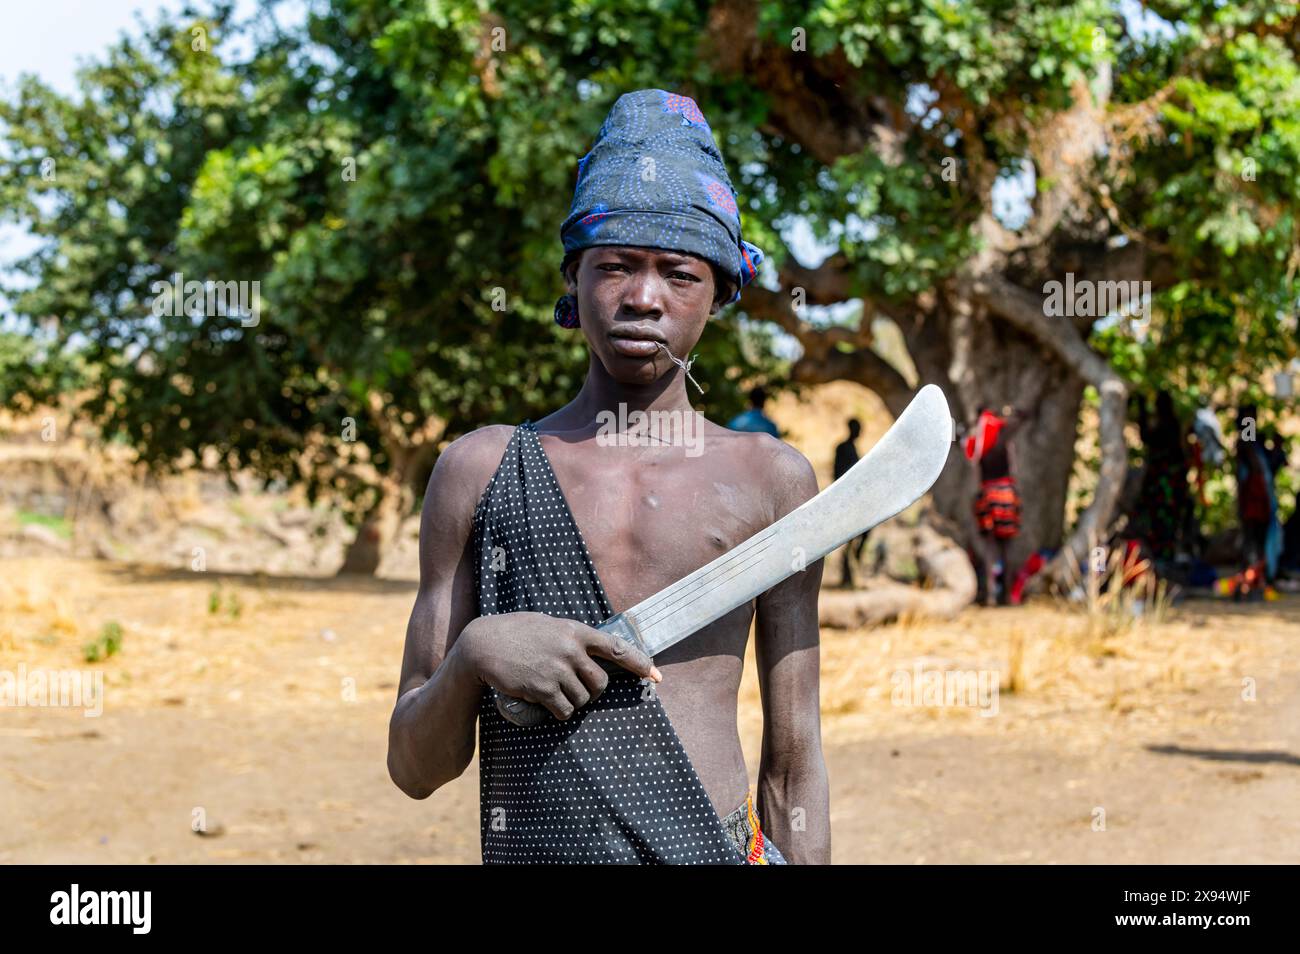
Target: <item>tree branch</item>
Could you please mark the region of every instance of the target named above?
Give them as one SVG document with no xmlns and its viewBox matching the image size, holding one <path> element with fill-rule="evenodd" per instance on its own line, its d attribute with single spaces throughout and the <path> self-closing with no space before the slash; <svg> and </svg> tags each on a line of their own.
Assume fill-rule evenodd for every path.
<svg viewBox="0 0 1300 954">
<path fill-rule="evenodd" d="M 721 0 L 711 6 L 702 54 L 721 75 L 742 76 L 769 95 L 769 114 L 763 130 L 798 142 L 827 166 L 840 157 L 870 149 L 892 164 L 901 161 L 904 130 L 894 126 L 902 112 L 862 90 L 862 71 L 849 62 L 843 51 L 838 48 L 822 55 L 792 50 L 788 44 L 763 43 L 758 36 L 758 9 L 754 0 Z"/>
</svg>

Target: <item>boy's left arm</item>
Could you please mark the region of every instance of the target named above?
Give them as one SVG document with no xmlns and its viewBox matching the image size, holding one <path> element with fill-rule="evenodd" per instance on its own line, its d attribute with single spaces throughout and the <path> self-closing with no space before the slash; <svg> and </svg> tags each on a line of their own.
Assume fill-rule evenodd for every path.
<svg viewBox="0 0 1300 954">
<path fill-rule="evenodd" d="M 829 783 L 822 750 L 820 726 L 818 597 L 824 561 L 818 560 L 758 597 L 756 611 L 756 657 L 764 720 L 757 804 L 761 828 L 791 864 L 830 864 Z M 814 472 L 804 457 L 786 444 L 772 467 L 779 499 L 775 518 L 779 518 L 818 493 Z M 793 562 L 802 558 L 796 551 L 789 556 Z"/>
</svg>

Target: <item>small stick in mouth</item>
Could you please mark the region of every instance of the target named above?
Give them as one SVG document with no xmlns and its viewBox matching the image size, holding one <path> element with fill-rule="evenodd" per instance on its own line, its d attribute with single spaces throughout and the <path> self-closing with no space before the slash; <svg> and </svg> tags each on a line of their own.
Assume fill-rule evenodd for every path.
<svg viewBox="0 0 1300 954">
<path fill-rule="evenodd" d="M 687 378 L 697 389 L 701 395 L 704 393 L 701 387 L 690 374 L 690 370 L 695 360 L 696 356 L 691 356 L 688 361 L 680 359 L 673 355 L 669 349 L 661 342 L 656 342 L 657 346 L 665 352 L 671 361 L 681 368 L 684 372 Z"/>
</svg>

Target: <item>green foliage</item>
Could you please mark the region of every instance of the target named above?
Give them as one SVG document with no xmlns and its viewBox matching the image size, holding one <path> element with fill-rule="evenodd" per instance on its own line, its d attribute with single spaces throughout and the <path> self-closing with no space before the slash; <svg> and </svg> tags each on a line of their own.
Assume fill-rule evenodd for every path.
<svg viewBox="0 0 1300 954">
<path fill-rule="evenodd" d="M 209 615 L 216 615 L 220 613 L 224 601 L 226 614 L 232 619 L 238 619 L 243 613 L 243 602 L 236 591 L 224 591 L 219 583 L 209 592 L 207 607 Z"/>
<path fill-rule="evenodd" d="M 36 404 L 52 404 L 62 394 L 72 393 L 85 386 L 87 379 L 85 364 L 79 355 L 65 350 L 41 336 L 0 330 L 0 404 L 22 410 L 29 410 Z"/>
<path fill-rule="evenodd" d="M 155 468 L 169 467 L 188 452 L 210 447 L 229 470 L 246 467 L 368 506 L 376 480 L 359 462 L 419 489 L 432 466 L 432 447 L 410 454 L 412 436 L 430 419 L 442 441 L 485 423 L 540 418 L 577 393 L 587 366 L 581 336 L 555 328 L 550 311 L 560 293 L 558 226 L 566 214 L 578 160 L 626 76 L 612 65 L 603 97 L 588 102 L 572 95 L 577 76 L 555 69 L 547 57 L 568 52 L 522 44 L 500 70 L 501 92 L 488 96 L 479 78 L 481 12 L 478 5 L 348 1 L 316 6 L 304 30 L 282 33 L 235 21 L 229 3 L 152 24 L 81 74 L 79 96 L 64 98 L 29 76 L 0 105 L 6 132 L 0 167 L 0 206 L 46 241 L 18 270 L 35 281 L 9 289 L 21 316 L 60 315 L 60 343 L 89 371 L 82 413 L 98 422 L 107 438 L 128 441 Z M 189 280 L 260 281 L 261 320 L 246 328 L 232 316 L 154 314 L 155 285 L 177 273 Z M 0 338 L 0 378 L 5 398 L 37 388 L 12 372 L 33 365 L 30 341 Z M 762 373 L 718 327 L 704 336 L 700 365 Z M 614 47 L 645 30 L 610 8 L 599 15 L 589 42 Z M 710 380 L 705 412 L 724 417 L 744 406 L 738 383 L 719 373 Z M 190 27 L 203 25 L 212 44 L 206 52 L 192 49 Z M 561 47 L 584 40 L 580 33 L 538 38 Z M 53 177 L 42 177 L 42 160 L 54 158 Z M 355 444 L 344 435 L 347 420 L 355 421 Z M 656 82 L 645 59 L 639 79 Z"/>
<path fill-rule="evenodd" d="M 1227 4 L 1182 2 L 1152 5 L 1161 15 L 1180 18 L 1182 35 L 1165 45 L 1134 46 L 1126 50 L 1116 85 L 1120 104 L 1167 93 L 1159 112 L 1160 135 L 1134 141 L 1129 162 L 1116 167 L 1111 189 L 1128 223 L 1142 230 L 1175 270 L 1175 280 L 1156 295 L 1151 333 L 1144 341 L 1113 331 L 1098 337 L 1099 348 L 1129 377 L 1185 395 L 1192 403 L 1264 399 L 1264 375 L 1296 357 L 1295 323 L 1300 295 L 1300 71 L 1295 40 L 1272 32 L 1284 17 L 1295 18 L 1294 4 L 1264 2 Z"/>
<path fill-rule="evenodd" d="M 1104 51 L 1104 45 L 1094 42 L 1100 29 L 1103 37 L 1114 30 L 1114 9 L 1102 0 L 1041 4 L 1029 2 L 955 2 L 951 0 L 827 0 L 805 4 L 763 4 L 763 24 L 772 36 L 790 35 L 781 28 L 787 24 L 805 25 L 811 37 L 810 50 L 822 56 L 841 51 L 850 63 L 868 75 L 887 71 L 895 85 L 922 78 L 943 78 L 981 107 L 988 107 L 1000 98 L 1021 96 L 1055 105 L 1062 104 L 1069 84 L 1086 73 Z"/>
<path fill-rule="evenodd" d="M 109 621 L 103 627 L 97 639 L 87 642 L 83 647 L 83 659 L 89 663 L 101 662 L 115 655 L 120 651 L 124 636 L 122 626 L 117 621 Z"/>
<path fill-rule="evenodd" d="M 742 199 L 746 235 L 782 266 L 787 228 L 799 217 L 852 263 L 853 294 L 901 301 L 942 284 L 978 247 L 972 231 L 988 200 L 969 187 L 977 166 L 1009 173 L 1023 160 L 1034 132 L 1110 65 L 1114 110 L 1153 103 L 1095 172 L 1116 211 L 1109 227 L 1146 238 L 1173 279 L 1159 290 L 1150 328 L 1100 327 L 1090 341 L 1135 383 L 1176 390 L 1184 403 L 1254 396 L 1264 371 L 1296 355 L 1292 317 L 1300 290 L 1300 90 L 1292 2 L 1177 0 L 1145 4 L 1170 30 L 1132 34 L 1111 0 L 804 0 L 758 3 L 759 40 L 788 49 L 800 30 L 844 95 L 896 119 L 897 156 L 866 147 L 829 162 L 769 121 L 775 104 L 749 78 L 719 73 L 705 43 L 717 5 L 679 0 L 517 0 L 496 10 L 479 0 L 317 0 L 302 29 L 280 30 L 269 17 L 237 22 L 229 1 L 158 18 L 81 73 L 78 95 L 65 98 L 30 77 L 0 99 L 0 209 L 46 241 L 19 269 L 32 287 L 7 289 L 23 318 L 60 317 L 54 343 L 0 334 L 0 398 L 29 401 L 70 389 L 86 394 L 83 412 L 157 468 L 206 447 L 229 469 L 244 467 L 367 507 L 383 473 L 419 489 L 433 460 L 413 437 L 432 419 L 446 440 L 482 424 L 541 417 L 578 391 L 587 356 L 581 337 L 553 326 L 551 308 L 561 291 L 559 234 L 580 159 L 612 102 L 624 91 L 649 86 L 684 90 L 703 102 Z M 739 336 L 744 299 L 708 328 L 699 348 L 704 412 L 723 421 L 743 405 L 742 388 L 755 379 L 779 383 L 779 367 L 760 338 Z M 229 316 L 154 315 L 154 284 L 180 271 L 186 278 L 261 282 L 261 321 L 247 328 Z M 862 117 L 834 115 L 840 129 L 857 133 Z M 194 50 L 191 27 L 204 27 L 211 46 Z"/>
</svg>

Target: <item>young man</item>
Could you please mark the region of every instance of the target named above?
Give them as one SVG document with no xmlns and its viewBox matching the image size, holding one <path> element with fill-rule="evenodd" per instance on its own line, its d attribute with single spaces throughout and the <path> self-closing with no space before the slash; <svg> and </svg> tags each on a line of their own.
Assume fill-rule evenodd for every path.
<svg viewBox="0 0 1300 954">
<path fill-rule="evenodd" d="M 619 98 L 582 162 L 570 216 L 561 229 L 568 294 L 557 303 L 556 322 L 581 329 L 591 351 L 587 380 L 574 400 L 535 424 L 482 427 L 442 452 L 427 487 L 421 530 L 421 583 L 409 625 L 398 700 L 391 720 L 388 765 L 395 783 L 412 798 L 424 798 L 465 770 L 474 754 L 478 723 L 482 843 L 484 863 L 827 863 L 830 859 L 828 782 L 820 744 L 818 595 L 820 560 L 650 660 L 622 640 L 592 628 L 721 555 L 814 496 L 819 491 L 810 465 L 797 451 L 766 434 L 737 433 L 691 415 L 686 358 L 709 318 L 755 276 L 762 252 L 742 241 L 735 195 L 707 123 L 693 100 L 646 89 Z M 752 621 L 764 722 L 755 806 L 737 730 L 737 695 Z M 611 436 L 608 421 L 625 421 L 634 410 L 701 425 L 692 442 Z M 556 718 L 528 728 L 506 722 L 495 705 L 497 692 L 545 706 Z"/>
</svg>

